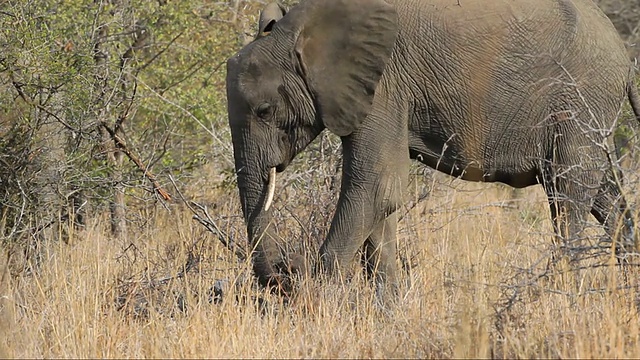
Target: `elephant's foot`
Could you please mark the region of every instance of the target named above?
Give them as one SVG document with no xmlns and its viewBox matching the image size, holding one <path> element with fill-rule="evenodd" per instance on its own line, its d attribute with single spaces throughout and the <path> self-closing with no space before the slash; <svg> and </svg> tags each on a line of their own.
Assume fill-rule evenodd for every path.
<svg viewBox="0 0 640 360">
<path fill-rule="evenodd" d="M 307 266 L 305 258 L 298 254 L 290 254 L 286 259 L 274 265 L 276 272 L 260 278 L 260 284 L 275 294 L 286 297 L 290 297 L 294 291 L 296 279 L 305 276 L 307 272 Z"/>
</svg>

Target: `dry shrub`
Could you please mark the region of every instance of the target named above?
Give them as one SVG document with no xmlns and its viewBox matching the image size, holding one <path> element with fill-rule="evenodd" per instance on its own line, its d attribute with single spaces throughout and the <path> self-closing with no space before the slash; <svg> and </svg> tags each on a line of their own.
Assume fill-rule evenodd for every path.
<svg viewBox="0 0 640 360">
<path fill-rule="evenodd" d="M 611 20 L 616 28 L 627 44 L 631 57 L 636 59 L 640 54 L 640 46 L 637 44 L 640 39 L 640 3 L 636 0 L 597 0 L 598 4 Z"/>
<path fill-rule="evenodd" d="M 637 269 L 629 266 L 626 281 L 616 266 L 583 268 L 576 283 L 554 274 L 541 278 L 553 235 L 545 195 L 540 187 L 517 190 L 494 184 L 479 184 L 460 181 L 416 166 L 399 227 L 401 292 L 396 305 L 379 306 L 374 289 L 365 281 L 357 266 L 345 284 L 315 282 L 311 279 L 302 279 L 294 296 L 287 301 L 256 287 L 248 261 L 242 262 L 192 217 L 193 213 L 185 205 L 172 205 L 168 210 L 156 212 L 145 228 L 140 228 L 126 240 L 109 239 L 104 220 L 91 224 L 68 243 L 50 242 L 44 245 L 41 271 L 34 274 L 20 273 L 3 277 L 0 286 L 1 355 L 9 357 L 367 357 L 500 357 L 640 357 L 640 335 L 637 325 L 636 289 Z M 290 249 L 312 252 L 325 235 L 337 190 L 330 187 L 336 171 L 338 144 L 328 138 L 294 165 L 308 170 L 287 172 L 280 181 L 275 205 L 280 215 L 279 234 Z M 199 188 L 184 194 L 185 198 L 206 199 L 208 213 L 227 237 L 240 244 L 247 239 L 235 188 L 228 186 L 215 189 Z M 222 288 L 222 300 L 217 302 L 213 289 Z M 205 176 L 220 176 L 213 170 Z"/>
</svg>

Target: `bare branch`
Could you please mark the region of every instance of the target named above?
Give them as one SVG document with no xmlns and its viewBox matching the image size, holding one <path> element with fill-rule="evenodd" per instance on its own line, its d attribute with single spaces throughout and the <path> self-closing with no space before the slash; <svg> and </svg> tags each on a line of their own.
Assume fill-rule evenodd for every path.
<svg viewBox="0 0 640 360">
<path fill-rule="evenodd" d="M 154 191 L 159 195 L 166 201 L 171 201 L 171 195 L 161 186 L 156 177 L 142 162 L 127 146 L 123 139 L 120 138 L 113 129 L 112 129 L 104 122 L 102 122 L 101 125 L 110 135 L 112 139 L 118 148 L 141 170 L 146 178 L 152 183 L 154 187 Z"/>
</svg>

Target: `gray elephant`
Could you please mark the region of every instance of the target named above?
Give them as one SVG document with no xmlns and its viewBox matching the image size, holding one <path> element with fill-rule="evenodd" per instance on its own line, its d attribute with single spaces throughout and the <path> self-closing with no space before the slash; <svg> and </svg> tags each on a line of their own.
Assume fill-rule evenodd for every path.
<svg viewBox="0 0 640 360">
<path fill-rule="evenodd" d="M 271 5 L 271 15 L 262 15 L 260 35 L 227 61 L 228 108 L 241 203 L 253 252 L 253 270 L 263 286 L 280 284 L 294 265 L 280 249 L 271 222 L 276 172 L 282 172 L 299 153 L 326 128 L 342 138 L 343 156 L 341 193 L 328 235 L 320 249 L 321 269 L 329 275 L 341 271 L 362 248 L 370 273 L 383 282 L 396 282 L 396 210 L 400 206 L 412 158 L 435 169 L 469 181 L 500 182 L 519 188 L 541 184 L 547 193 L 556 234 L 566 247 L 578 238 L 589 212 L 603 225 L 610 237 L 632 243 L 634 227 L 621 192 L 609 140 L 622 105 L 628 97 L 637 118 L 640 114 L 640 102 L 633 80 L 633 70 L 622 42 L 609 20 L 591 0 L 305 0 L 285 13 L 282 7 Z"/>
</svg>

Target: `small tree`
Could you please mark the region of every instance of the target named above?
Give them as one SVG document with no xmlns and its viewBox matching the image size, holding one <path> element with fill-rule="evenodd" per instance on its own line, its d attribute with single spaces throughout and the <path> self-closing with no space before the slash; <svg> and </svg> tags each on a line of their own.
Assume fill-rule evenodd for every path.
<svg viewBox="0 0 640 360">
<path fill-rule="evenodd" d="M 131 206 L 152 206 L 170 199 L 163 175 L 172 174 L 179 180 L 210 159 L 220 162 L 221 171 L 231 171 L 233 163 L 227 133 L 224 91 L 224 62 L 240 45 L 246 17 L 237 15 L 243 11 L 254 12 L 259 3 L 211 3 L 205 0 L 163 1 L 70 0 L 63 3 L 54 0 L 34 1 L 4 1 L 0 6 L 0 151 L 0 236 L 5 244 L 20 239 L 54 239 L 70 230 L 69 224 L 81 225 L 108 209 L 113 236 L 123 238 L 127 236 L 127 226 L 132 218 Z"/>
</svg>

